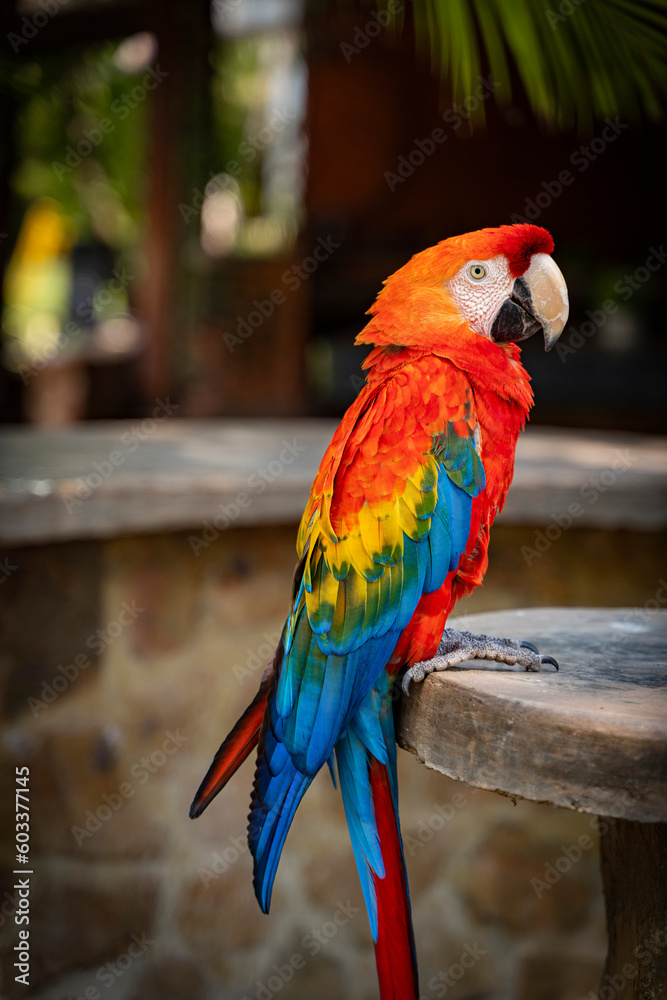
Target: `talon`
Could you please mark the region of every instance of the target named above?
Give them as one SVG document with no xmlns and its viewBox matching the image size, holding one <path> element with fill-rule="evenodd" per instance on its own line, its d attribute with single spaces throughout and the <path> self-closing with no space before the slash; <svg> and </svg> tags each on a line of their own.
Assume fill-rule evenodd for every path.
<svg viewBox="0 0 667 1000">
<path fill-rule="evenodd" d="M 533 643 L 513 638 L 495 638 L 452 629 L 445 629 L 436 656 L 429 660 L 413 664 L 403 675 L 401 686 L 403 693 L 408 697 L 411 682 L 420 682 L 434 671 L 442 671 L 468 660 L 480 659 L 521 666 L 530 671 L 540 671 L 542 665 L 550 664 L 559 669 L 557 661 L 551 656 L 541 656 L 537 648 Z"/>
</svg>

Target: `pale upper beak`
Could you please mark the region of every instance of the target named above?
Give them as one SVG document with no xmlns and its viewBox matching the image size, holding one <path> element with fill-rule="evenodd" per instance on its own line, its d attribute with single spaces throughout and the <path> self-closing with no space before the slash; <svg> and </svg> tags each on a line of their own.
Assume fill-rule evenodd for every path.
<svg viewBox="0 0 667 1000">
<path fill-rule="evenodd" d="M 519 342 L 542 330 L 546 348 L 548 352 L 557 341 L 565 326 L 569 312 L 568 292 L 563 275 L 553 259 L 548 254 L 535 254 L 527 271 L 513 283 L 511 296 L 504 301 L 493 322 L 491 336 L 495 342 Z"/>
<path fill-rule="evenodd" d="M 555 345 L 566 324 L 569 313 L 569 304 L 567 287 L 562 273 L 552 257 L 546 254 L 535 254 L 532 258 L 530 266 L 523 276 L 530 290 L 533 314 L 540 322 L 544 331 L 545 349 L 548 351 Z"/>
</svg>

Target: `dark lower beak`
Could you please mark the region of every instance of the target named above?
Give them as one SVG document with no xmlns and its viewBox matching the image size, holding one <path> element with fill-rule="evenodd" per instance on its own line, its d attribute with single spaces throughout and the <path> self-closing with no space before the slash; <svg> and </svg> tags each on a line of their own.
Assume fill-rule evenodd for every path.
<svg viewBox="0 0 667 1000">
<path fill-rule="evenodd" d="M 524 275 L 515 279 L 510 297 L 503 303 L 492 324 L 491 337 L 496 342 L 518 342 L 526 339 L 538 331 L 542 331 L 547 352 L 553 347 L 565 326 L 569 310 L 567 288 L 562 274 L 552 258 L 545 254 L 537 254 L 532 257 L 530 265 Z"/>
<path fill-rule="evenodd" d="M 494 341 L 500 343 L 522 341 L 543 330 L 540 320 L 534 315 L 530 290 L 525 278 L 519 277 L 514 282 L 511 298 L 505 300 L 494 320 L 491 331 L 491 336 Z"/>
</svg>

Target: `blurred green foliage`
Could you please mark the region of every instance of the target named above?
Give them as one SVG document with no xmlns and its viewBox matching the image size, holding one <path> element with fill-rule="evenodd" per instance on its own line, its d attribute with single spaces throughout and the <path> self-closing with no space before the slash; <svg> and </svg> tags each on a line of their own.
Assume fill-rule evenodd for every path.
<svg viewBox="0 0 667 1000">
<path fill-rule="evenodd" d="M 116 65 L 117 42 L 75 49 L 23 61 L 13 70 L 9 81 L 16 98 L 18 107 L 15 125 L 16 167 L 11 182 L 16 193 L 26 204 L 43 195 L 56 199 L 75 224 L 79 242 L 97 239 L 116 249 L 128 248 L 136 242 L 142 219 L 145 188 L 144 165 L 147 99 L 134 99 L 150 92 L 141 87 L 142 72 L 128 74 Z"/>
<path fill-rule="evenodd" d="M 576 127 L 582 134 L 592 131 L 595 121 L 616 113 L 631 121 L 661 117 L 667 95 L 667 2 L 663 0 L 450 0 L 377 0 L 376 7 L 387 12 L 388 23 L 397 31 L 406 19 L 406 8 L 410 8 L 418 51 L 429 58 L 433 69 L 450 90 L 453 102 L 460 102 L 473 92 L 481 73 L 489 73 L 504 84 L 495 98 L 502 104 L 510 104 L 513 90 L 523 89 L 535 115 L 547 129 Z M 484 121 L 484 104 L 472 114 L 478 123 Z"/>
<path fill-rule="evenodd" d="M 239 231 L 232 250 L 235 256 L 263 257 L 283 254 L 293 246 L 302 217 L 302 194 L 305 148 L 301 131 L 301 121 L 305 107 L 306 73 L 300 52 L 300 31 L 289 27 L 218 39 L 212 51 L 212 91 L 213 133 L 210 140 L 214 162 L 219 164 L 218 176 L 231 178 L 231 190 L 237 190 L 241 206 Z"/>
<path fill-rule="evenodd" d="M 263 99 L 261 80 L 258 74 L 260 59 L 259 39 L 255 36 L 217 42 L 213 52 L 213 109 L 215 129 L 212 138 L 216 160 L 223 165 L 223 169 L 228 169 L 230 164 L 238 163 L 242 170 L 236 175 L 246 212 L 250 216 L 261 214 L 261 179 L 262 157 L 256 157 L 250 162 L 238 153 L 253 119 L 257 119 Z"/>
</svg>

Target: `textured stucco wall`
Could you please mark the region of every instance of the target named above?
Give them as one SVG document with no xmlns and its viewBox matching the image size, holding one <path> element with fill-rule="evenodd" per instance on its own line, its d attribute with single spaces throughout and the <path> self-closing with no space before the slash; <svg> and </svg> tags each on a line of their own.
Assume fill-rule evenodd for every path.
<svg viewBox="0 0 667 1000">
<path fill-rule="evenodd" d="M 189 821 L 188 806 L 218 744 L 251 698 L 282 624 L 294 562 L 294 527 L 227 530 L 194 556 L 187 532 L 11 550 L 12 572 L 2 585 L 2 723 L 0 781 L 2 810 L 0 937 L 4 995 L 45 998 L 192 998 L 367 999 L 377 996 L 373 951 L 339 795 L 325 772 L 318 777 L 298 812 L 281 861 L 270 916 L 262 916 L 253 897 L 245 830 L 253 768 L 248 763 L 200 819 Z M 604 957 L 605 932 L 593 818 L 473 790 L 427 770 L 408 754 L 399 751 L 402 820 L 424 997 L 583 1000 L 596 985 Z M 663 540 L 647 535 L 570 530 L 532 561 L 521 548 L 534 545 L 535 529 L 495 528 L 487 586 L 465 602 L 465 611 L 538 604 L 645 605 L 660 589 Z M 31 902 L 32 987 L 28 990 L 13 983 L 14 767 L 30 766 L 32 891 Z"/>
</svg>

